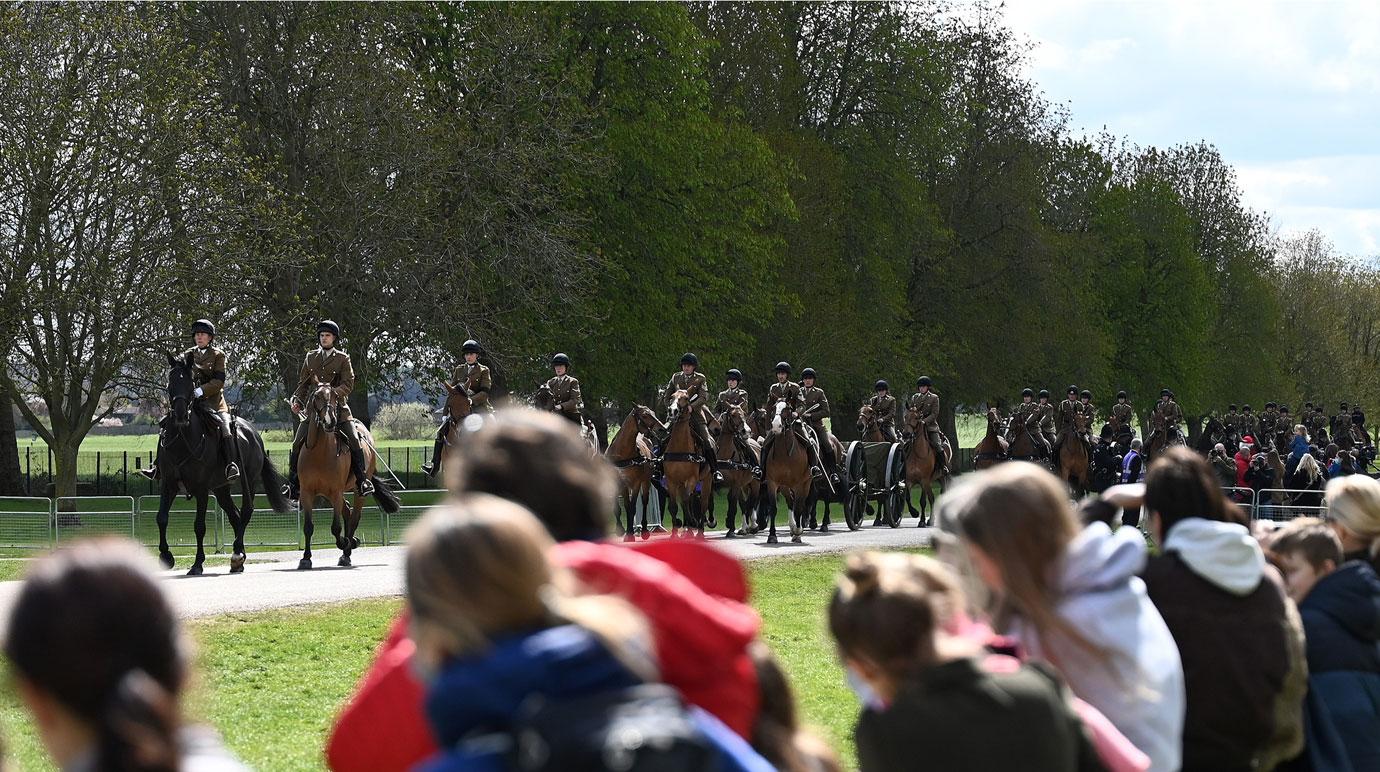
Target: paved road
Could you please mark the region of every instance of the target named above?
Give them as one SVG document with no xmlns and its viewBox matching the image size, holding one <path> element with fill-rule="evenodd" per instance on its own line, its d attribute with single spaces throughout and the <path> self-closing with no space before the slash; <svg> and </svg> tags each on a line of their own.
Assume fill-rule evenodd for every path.
<svg viewBox="0 0 1380 772">
<path fill-rule="evenodd" d="M 244 613 L 267 609 L 402 595 L 404 547 L 377 547 L 355 550 L 352 568 L 337 568 L 340 552 L 333 548 L 313 551 L 314 570 L 297 571 L 300 552 L 253 552 L 243 575 L 230 576 L 226 565 L 208 567 L 204 577 L 186 577 L 187 558 L 179 558 L 180 569 L 165 572 L 165 585 L 181 617 L 188 618 Z M 711 537 L 711 541 L 747 561 L 843 551 L 865 547 L 896 548 L 929 545 L 933 529 L 916 527 L 916 521 L 910 518 L 898 529 L 865 527 L 859 531 L 836 530 L 826 533 L 805 533 L 803 545 L 790 544 L 788 530 L 779 545 L 766 545 L 764 536 L 729 540 Z M 5 619 L 20 582 L 0 582 L 0 619 Z"/>
</svg>

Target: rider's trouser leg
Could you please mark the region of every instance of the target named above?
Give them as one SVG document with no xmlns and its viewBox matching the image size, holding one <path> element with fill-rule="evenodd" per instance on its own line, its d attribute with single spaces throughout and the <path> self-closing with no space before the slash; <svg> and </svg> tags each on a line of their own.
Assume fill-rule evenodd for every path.
<svg viewBox="0 0 1380 772">
<path fill-rule="evenodd" d="M 150 458 L 150 464 L 147 468 L 138 470 L 138 473 L 151 480 L 155 480 L 159 479 L 159 472 L 155 451 Z M 166 430 L 170 415 L 166 414 L 157 422 L 160 428 L 160 447 L 164 431 Z"/>
<path fill-rule="evenodd" d="M 888 424 L 884 424 L 880 427 L 883 436 L 885 440 L 894 443 L 898 442 L 897 434 L 894 426 Z"/>
<path fill-rule="evenodd" d="M 373 485 L 367 474 L 365 466 L 363 449 L 358 435 L 354 428 L 353 422 L 347 419 L 345 423 L 344 434 L 350 449 L 351 461 L 351 471 L 356 481 L 356 494 L 361 495 L 369 495 L 373 490 Z"/>
<path fill-rule="evenodd" d="M 212 415 L 216 418 L 219 428 L 221 454 L 226 464 L 225 474 L 228 480 L 236 479 L 240 475 L 238 451 L 238 445 L 235 441 L 233 432 L 231 416 L 227 413 L 212 411 Z"/>
<path fill-rule="evenodd" d="M 948 468 L 946 457 L 947 441 L 943 434 L 938 429 L 930 428 L 928 432 L 930 443 L 936 454 L 936 470 L 942 471 Z"/>
<path fill-rule="evenodd" d="M 289 457 L 289 487 L 293 498 L 295 498 L 300 489 L 298 474 L 298 457 L 301 449 L 305 443 L 307 431 L 307 420 L 300 420 L 298 424 Z"/>
<path fill-rule="evenodd" d="M 423 465 L 423 470 L 426 475 L 434 477 L 440 468 L 441 456 L 445 442 L 446 436 L 449 430 L 451 424 L 451 420 L 448 416 L 438 429 L 435 438 L 432 457 L 430 463 Z"/>
</svg>

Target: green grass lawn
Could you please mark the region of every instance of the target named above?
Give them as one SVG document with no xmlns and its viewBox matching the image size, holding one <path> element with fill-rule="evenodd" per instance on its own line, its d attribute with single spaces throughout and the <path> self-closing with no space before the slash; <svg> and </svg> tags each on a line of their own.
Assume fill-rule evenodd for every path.
<svg viewBox="0 0 1380 772">
<path fill-rule="evenodd" d="M 401 602 L 395 598 L 196 620 L 187 625 L 196 647 L 197 674 L 188 702 L 188 713 L 217 727 L 228 743 L 251 767 L 264 770 L 322 770 L 322 749 L 331 722 L 381 641 Z M 850 731 L 859 706 L 847 687 L 825 627 L 824 610 L 842 555 L 761 561 L 750 565 L 754 603 L 764 619 L 763 634 L 791 676 L 804 719 L 839 751 L 850 768 L 855 764 Z M 16 770 L 52 769 L 11 688 L 0 694 L 0 719 L 6 753 Z"/>
</svg>

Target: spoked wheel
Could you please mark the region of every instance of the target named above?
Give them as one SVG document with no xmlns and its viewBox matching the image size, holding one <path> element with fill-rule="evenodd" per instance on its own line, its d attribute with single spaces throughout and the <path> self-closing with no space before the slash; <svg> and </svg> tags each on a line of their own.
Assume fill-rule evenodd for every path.
<svg viewBox="0 0 1380 772">
<path fill-rule="evenodd" d="M 905 492 L 902 490 L 892 490 L 886 497 L 884 501 L 887 516 L 886 521 L 888 526 L 892 528 L 899 527 L 906 511 L 905 498 Z"/>
<path fill-rule="evenodd" d="M 899 527 L 906 510 L 906 500 L 907 492 L 904 487 L 905 471 L 905 459 L 901 444 L 893 444 L 887 456 L 885 484 L 888 492 L 881 505 L 885 507 L 886 523 L 893 528 Z"/>
<path fill-rule="evenodd" d="M 865 515 L 867 506 L 865 489 L 866 461 L 863 443 L 856 441 L 847 444 L 845 455 L 842 479 L 848 490 L 844 501 L 845 519 L 850 530 L 858 530 Z"/>
<path fill-rule="evenodd" d="M 845 501 L 845 513 L 846 523 L 849 529 L 856 531 L 861 527 L 861 522 L 866 510 L 866 498 L 860 493 L 855 491 L 849 493 Z"/>
</svg>

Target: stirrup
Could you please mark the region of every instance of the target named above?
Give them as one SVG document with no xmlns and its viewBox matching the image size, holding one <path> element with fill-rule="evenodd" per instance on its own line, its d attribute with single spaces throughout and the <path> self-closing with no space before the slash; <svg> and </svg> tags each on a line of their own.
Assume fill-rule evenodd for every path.
<svg viewBox="0 0 1380 772">
<path fill-rule="evenodd" d="M 371 480 L 366 478 L 358 482 L 356 489 L 357 495 L 364 496 L 373 495 L 375 488 Z"/>
<path fill-rule="evenodd" d="M 429 462 L 421 464 L 421 469 L 427 477 L 435 478 L 435 466 Z"/>
<path fill-rule="evenodd" d="M 137 473 L 150 480 L 155 480 L 159 479 L 159 470 L 156 464 L 146 469 L 141 469 L 137 470 Z"/>
<path fill-rule="evenodd" d="M 237 464 L 231 461 L 226 468 L 225 473 L 227 481 L 238 479 L 241 474 L 240 470 Z"/>
<path fill-rule="evenodd" d="M 812 466 L 810 471 L 812 478 L 823 478 L 825 475 L 824 470 L 819 466 Z"/>
</svg>

